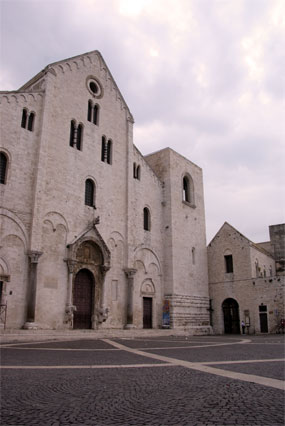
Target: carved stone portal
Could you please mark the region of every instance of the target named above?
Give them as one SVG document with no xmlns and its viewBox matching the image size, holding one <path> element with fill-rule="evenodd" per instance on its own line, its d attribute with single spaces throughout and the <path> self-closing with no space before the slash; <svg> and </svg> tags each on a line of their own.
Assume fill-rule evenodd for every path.
<svg viewBox="0 0 285 426">
<path fill-rule="evenodd" d="M 96 228 L 96 223 L 92 223 L 86 231 L 76 240 L 67 246 L 69 255 L 66 261 L 69 273 L 68 284 L 67 298 L 64 323 L 70 328 L 81 326 L 78 320 L 80 313 L 77 309 L 83 309 L 76 306 L 76 302 L 74 293 L 75 285 L 79 285 L 76 277 L 81 270 L 86 270 L 93 275 L 92 284 L 93 288 L 92 295 L 92 308 L 88 315 L 90 315 L 90 320 L 91 328 L 95 329 L 108 318 L 109 309 L 104 306 L 104 285 L 106 273 L 110 268 L 110 252 L 104 241 Z"/>
</svg>

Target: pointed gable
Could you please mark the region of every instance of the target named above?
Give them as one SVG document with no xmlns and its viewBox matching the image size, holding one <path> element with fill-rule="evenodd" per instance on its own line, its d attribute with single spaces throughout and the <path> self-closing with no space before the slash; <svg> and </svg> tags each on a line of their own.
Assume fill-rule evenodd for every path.
<svg viewBox="0 0 285 426">
<path fill-rule="evenodd" d="M 46 77 L 49 73 L 56 77 L 59 74 L 67 74 L 73 71 L 90 68 L 90 66 L 100 72 L 100 77 L 103 81 L 115 94 L 116 101 L 120 103 L 122 108 L 126 110 L 128 119 L 134 122 L 133 117 L 109 69 L 101 54 L 97 49 L 77 56 L 55 62 L 48 65 L 20 88 L 19 89 L 20 92 L 30 92 L 45 88 L 45 83 Z"/>
</svg>

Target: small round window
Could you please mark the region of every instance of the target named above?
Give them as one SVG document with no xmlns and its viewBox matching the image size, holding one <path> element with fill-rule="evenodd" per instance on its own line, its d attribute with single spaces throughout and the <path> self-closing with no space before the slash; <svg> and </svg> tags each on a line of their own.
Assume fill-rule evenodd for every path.
<svg viewBox="0 0 285 426">
<path fill-rule="evenodd" d="M 90 76 L 89 76 L 86 81 L 86 85 L 88 90 L 93 96 L 97 98 L 101 98 L 103 96 L 103 92 L 102 88 L 100 84 L 94 77 Z"/>
<path fill-rule="evenodd" d="M 97 94 L 99 90 L 98 87 L 98 86 L 94 81 L 90 81 L 92 82 L 89 82 L 89 87 L 91 91 L 95 94 Z"/>
</svg>

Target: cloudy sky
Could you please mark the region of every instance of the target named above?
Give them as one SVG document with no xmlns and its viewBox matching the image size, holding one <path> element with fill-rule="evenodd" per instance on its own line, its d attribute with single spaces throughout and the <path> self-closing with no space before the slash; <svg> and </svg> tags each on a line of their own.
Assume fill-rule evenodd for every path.
<svg viewBox="0 0 285 426">
<path fill-rule="evenodd" d="M 0 90 L 15 90 L 50 63 L 93 50 L 101 52 L 135 118 L 134 142 L 142 153 L 146 154 L 169 146 L 203 168 L 208 242 L 226 220 L 249 238 L 256 242 L 268 240 L 268 225 L 285 222 L 285 146 L 284 73 L 285 7 L 285 0 L 0 0 L 1 26 Z"/>
</svg>

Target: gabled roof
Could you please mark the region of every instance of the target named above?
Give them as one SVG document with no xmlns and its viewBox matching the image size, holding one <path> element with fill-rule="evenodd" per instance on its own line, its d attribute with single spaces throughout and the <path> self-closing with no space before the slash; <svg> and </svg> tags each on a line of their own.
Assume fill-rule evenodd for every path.
<svg viewBox="0 0 285 426">
<path fill-rule="evenodd" d="M 48 72 L 54 72 L 53 67 L 60 64 L 65 64 L 73 61 L 79 59 L 92 55 L 97 55 L 106 70 L 111 78 L 113 83 L 121 98 L 125 106 L 133 121 L 133 118 L 128 106 L 117 85 L 114 78 L 111 73 L 101 53 L 97 49 L 89 52 L 65 59 L 58 61 L 52 63 L 48 65 L 31 79 L 18 89 L 18 91 L 26 91 L 30 86 L 35 84 L 39 80 L 43 78 Z"/>
<path fill-rule="evenodd" d="M 238 233 L 241 237 L 247 241 L 250 246 L 255 248 L 255 249 L 272 258 L 273 258 L 273 254 L 267 251 L 263 248 L 259 246 L 253 242 L 245 236 L 230 224 L 228 222 L 224 222 L 224 223 L 219 230 L 212 239 L 208 245 L 208 248 L 217 237 L 222 230 L 226 226 L 231 228 L 234 232 Z"/>
</svg>

